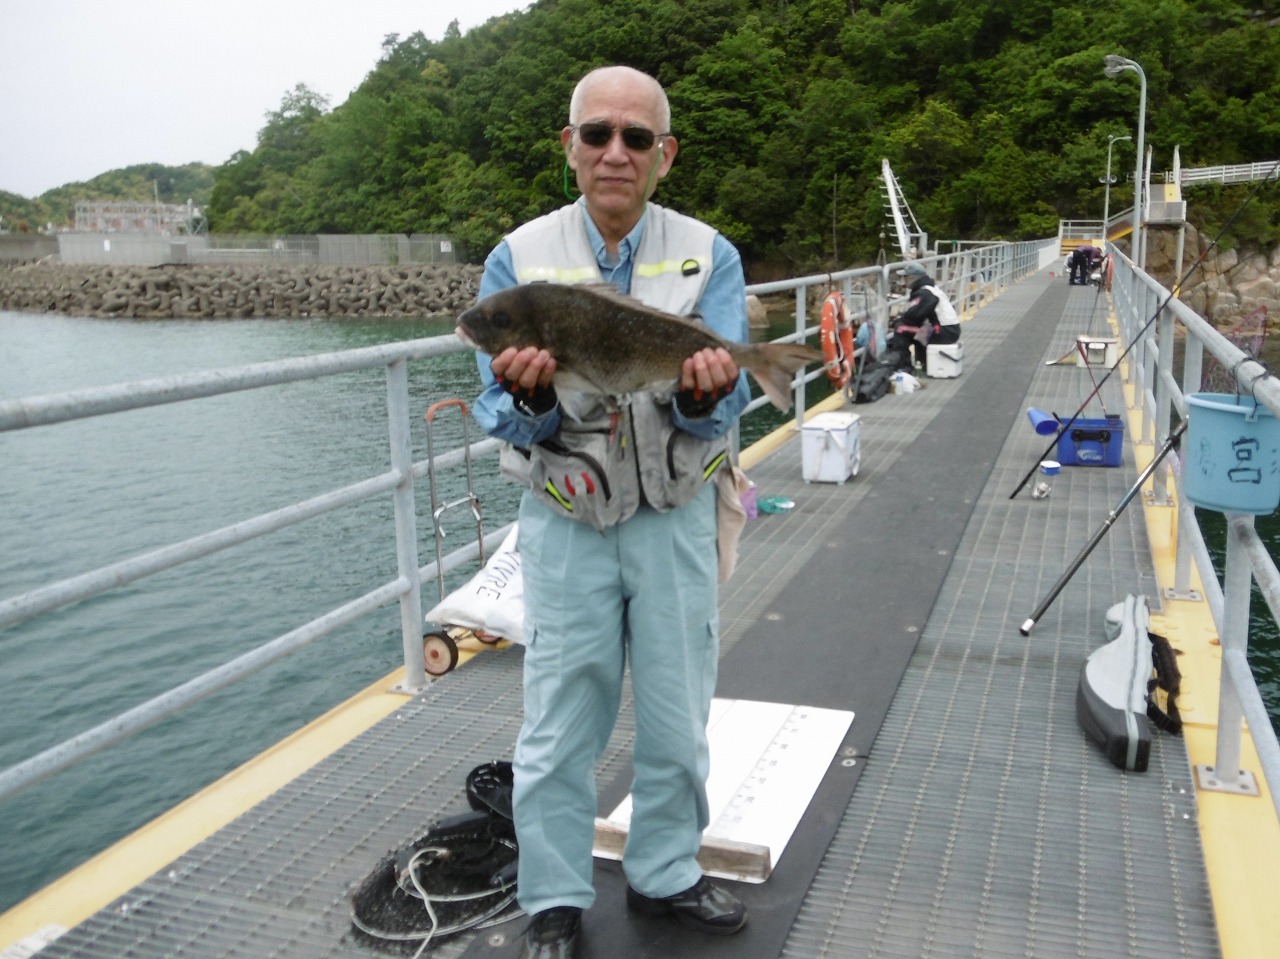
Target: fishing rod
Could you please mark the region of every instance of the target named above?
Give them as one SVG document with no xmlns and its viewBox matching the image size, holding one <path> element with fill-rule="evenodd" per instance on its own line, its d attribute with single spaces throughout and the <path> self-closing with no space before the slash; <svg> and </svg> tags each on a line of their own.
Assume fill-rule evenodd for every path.
<svg viewBox="0 0 1280 959">
<path fill-rule="evenodd" d="M 1090 309 L 1089 321 L 1086 330 L 1086 334 L 1092 334 L 1098 304 L 1103 292 L 1103 282 L 1101 274 L 1095 286 L 1095 296 Z M 1101 269 L 1105 269 L 1105 257 Z"/>
<path fill-rule="evenodd" d="M 1277 161 L 1268 175 L 1260 180 L 1226 221 L 1216 235 L 1159 304 L 1151 316 L 1137 332 L 1118 357 L 1116 361 L 1095 385 L 1094 389 L 1065 424 L 1061 425 L 1053 439 L 1007 498 L 1014 499 L 1035 474 L 1041 461 L 1050 457 L 1061 438 L 1080 416 L 1088 405 L 1168 305 L 1177 292 L 1181 290 L 1194 272 L 1201 267 L 1208 254 L 1212 251 L 1265 185 L 1275 179 L 1280 169 L 1280 161 Z M 1135 209 L 1135 232 L 1137 214 Z"/>
<path fill-rule="evenodd" d="M 857 368 L 852 390 L 848 397 L 850 403 L 856 403 L 862 377 L 867 361 L 871 353 L 875 338 L 875 331 L 873 326 L 863 351 L 861 361 L 857 363 Z M 865 285 L 859 282 L 854 292 L 861 292 L 864 303 L 862 314 L 864 323 L 871 322 L 868 298 L 868 291 Z M 855 361 L 856 359 L 856 345 L 855 347 Z"/>
<path fill-rule="evenodd" d="M 1088 348 L 1084 341 L 1077 340 L 1077 350 L 1085 366 L 1089 373 L 1090 379 L 1094 384 L 1096 393 L 1098 384 L 1088 353 Z M 1111 414 L 1107 411 L 1105 403 L 1100 395 L 1098 399 L 1104 415 L 1107 419 L 1111 419 Z"/>
<path fill-rule="evenodd" d="M 1077 571 L 1164 458 L 1176 445 L 1188 426 L 1184 419 L 1170 435 L 1138 478 L 1137 482 L 1127 491 L 1119 503 L 1110 513 L 1105 521 L 1030 616 L 1019 628 L 1021 635 L 1029 636 L 1032 629 Z"/>
</svg>

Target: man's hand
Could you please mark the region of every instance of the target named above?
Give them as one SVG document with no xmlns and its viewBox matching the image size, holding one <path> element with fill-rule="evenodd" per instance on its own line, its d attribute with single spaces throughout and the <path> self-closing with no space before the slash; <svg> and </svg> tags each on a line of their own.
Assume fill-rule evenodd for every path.
<svg viewBox="0 0 1280 959">
<path fill-rule="evenodd" d="M 730 353 L 721 347 L 703 349 L 683 361 L 680 385 L 681 389 L 705 393 L 721 393 L 726 392 L 725 388 L 736 384 L 739 374 L 739 370 Z"/>
<path fill-rule="evenodd" d="M 729 352 L 721 347 L 703 349 L 683 361 L 679 389 L 674 397 L 677 405 L 683 415 L 691 417 L 704 417 L 710 414 L 718 400 L 732 390 L 739 378 L 739 369 Z"/>
<path fill-rule="evenodd" d="M 514 393 L 516 389 L 531 391 L 536 388 L 550 386 L 556 369 L 556 361 L 547 350 L 534 347 L 517 348 L 510 347 L 491 359 L 491 369 L 497 379 L 508 392 Z"/>
<path fill-rule="evenodd" d="M 534 347 L 517 348 L 510 347 L 491 359 L 491 369 L 499 385 L 512 396 L 515 407 L 527 415 L 536 416 L 546 413 L 555 407 L 558 401 L 552 382 L 556 367 L 556 361 L 547 350 Z"/>
</svg>

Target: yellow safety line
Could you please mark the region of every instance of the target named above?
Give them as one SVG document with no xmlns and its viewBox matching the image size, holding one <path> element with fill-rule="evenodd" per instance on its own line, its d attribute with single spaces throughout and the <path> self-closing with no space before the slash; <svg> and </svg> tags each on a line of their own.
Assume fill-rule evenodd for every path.
<svg viewBox="0 0 1280 959">
<path fill-rule="evenodd" d="M 1252 959 L 1274 954 L 1280 939 L 1280 909 L 1275 908 L 1280 884 L 1280 824 L 1247 728 L 1243 726 L 1240 753 L 1241 767 L 1254 773 L 1261 795 L 1245 796 L 1197 788 L 1196 799 L 1202 850 L 1224 959 Z M 1152 503 L 1149 485 L 1143 492 L 1144 513 L 1161 600 L 1152 613 L 1150 630 L 1167 638 L 1177 652 L 1182 687 L 1177 703 L 1191 767 L 1199 765 L 1215 765 L 1221 653 L 1218 636 L 1198 572 L 1192 567 L 1190 587 L 1202 597 L 1199 601 L 1169 598 L 1164 590 L 1174 588 L 1178 513 L 1175 507 Z M 1135 402 L 1133 385 L 1124 385 L 1130 436 L 1138 438 L 1143 414 Z M 1156 455 L 1154 442 L 1132 442 L 1138 472 Z M 1171 500 L 1177 503 L 1178 489 L 1172 475 L 1166 483 Z M 1152 809 L 1151 815 L 1168 814 Z M 1127 362 L 1116 373 L 1124 373 Z"/>
</svg>

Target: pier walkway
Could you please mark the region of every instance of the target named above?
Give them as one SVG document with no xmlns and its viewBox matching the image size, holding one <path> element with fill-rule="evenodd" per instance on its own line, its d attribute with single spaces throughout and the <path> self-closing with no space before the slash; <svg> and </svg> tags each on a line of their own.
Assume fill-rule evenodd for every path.
<svg viewBox="0 0 1280 959">
<path fill-rule="evenodd" d="M 1093 388 L 1088 368 L 1050 362 L 1071 352 L 1078 333 L 1107 334 L 1106 298 L 1093 287 L 1069 287 L 1060 267 L 1042 271 L 984 306 L 963 325 L 964 375 L 925 381 L 925 390 L 853 408 L 861 416 L 862 471 L 845 484 L 804 483 L 797 434 L 760 462 L 744 460 L 762 495 L 788 496 L 796 508 L 748 523 L 738 572 L 722 593 L 720 696 L 853 710 L 855 718 L 830 770 L 768 882 L 734 886 L 752 909 L 747 930 L 725 940 L 694 937 L 675 925 L 627 916 L 616 864 L 597 866 L 598 901 L 586 916 L 579 957 L 794 957 L 1214 957 L 1220 954 L 1196 819 L 1195 796 L 1182 740 L 1160 734 L 1145 773 L 1122 773 L 1085 740 L 1074 718 L 1077 677 L 1086 654 L 1101 644 L 1104 612 L 1132 592 L 1159 603 L 1142 513 L 1136 504 L 1121 517 L 1027 639 L 1017 629 L 1136 479 L 1134 448 L 1126 438 L 1121 468 L 1065 467 L 1047 500 L 1011 494 L 1048 445 L 1027 423 L 1028 405 L 1070 416 Z M 484 652 L 43 951 L 41 957 L 357 957 L 389 954 L 351 930 L 348 894 L 382 856 L 442 817 L 467 810 L 463 779 L 477 763 L 509 756 L 520 721 L 520 650 Z M 431 945 L 429 956 L 512 957 L 524 919 Z M 627 792 L 631 713 L 628 700 L 600 770 L 602 811 Z M 1118 370 L 1087 415 L 1126 411 Z"/>
</svg>

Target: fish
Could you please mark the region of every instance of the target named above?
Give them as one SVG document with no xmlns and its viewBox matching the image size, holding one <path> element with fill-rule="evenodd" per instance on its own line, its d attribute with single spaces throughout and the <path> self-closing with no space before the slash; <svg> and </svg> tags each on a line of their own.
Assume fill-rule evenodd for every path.
<svg viewBox="0 0 1280 959">
<path fill-rule="evenodd" d="M 606 284 L 564 284 L 541 282 L 514 286 L 485 297 L 456 318 L 456 334 L 465 344 L 494 356 L 509 347 L 544 347 L 556 361 L 555 383 L 561 387 L 613 397 L 671 387 L 680 377 L 683 360 L 704 348 L 724 347 L 738 366 L 751 374 L 774 405 L 785 412 L 791 405 L 791 383 L 794 372 L 808 363 L 822 361 L 821 351 L 802 344 L 744 344 L 727 340 L 699 322 L 649 307 Z"/>
</svg>

